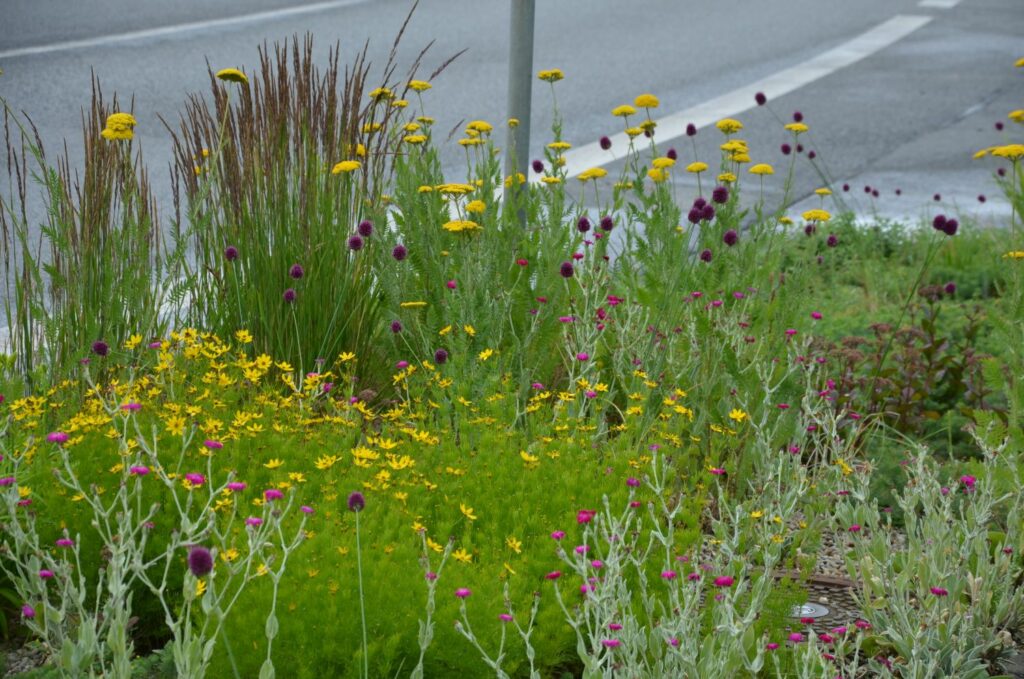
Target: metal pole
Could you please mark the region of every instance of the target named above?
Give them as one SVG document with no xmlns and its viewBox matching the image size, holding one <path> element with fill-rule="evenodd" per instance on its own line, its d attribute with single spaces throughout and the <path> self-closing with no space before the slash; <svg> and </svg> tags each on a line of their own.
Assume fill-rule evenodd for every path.
<svg viewBox="0 0 1024 679">
<path fill-rule="evenodd" d="M 505 169 L 506 176 L 513 176 L 517 173 L 528 176 L 533 73 L 535 0 L 511 0 L 510 31 L 508 106 L 508 117 L 519 120 L 518 126 L 508 128 L 506 148 Z M 525 214 L 521 212 L 519 220 L 525 224 Z M 519 187 L 513 180 L 513 189 L 526 187 Z"/>
</svg>

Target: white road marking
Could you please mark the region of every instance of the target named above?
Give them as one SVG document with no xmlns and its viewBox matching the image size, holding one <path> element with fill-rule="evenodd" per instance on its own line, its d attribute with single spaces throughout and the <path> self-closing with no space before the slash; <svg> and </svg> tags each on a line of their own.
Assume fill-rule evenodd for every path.
<svg viewBox="0 0 1024 679">
<path fill-rule="evenodd" d="M 699 129 L 726 117 L 737 115 L 756 106 L 754 98 L 757 92 L 763 92 L 769 100 L 775 99 L 865 58 L 891 45 L 931 21 L 932 17 L 912 15 L 897 15 L 847 42 L 799 64 L 700 104 L 657 120 L 657 141 L 661 143 L 685 135 L 687 124 L 692 123 Z M 629 144 L 629 137 L 623 132 L 611 136 L 612 146 L 608 152 L 600 148 L 599 142 L 594 142 L 567 152 L 565 168 L 569 177 L 573 177 L 587 168 L 605 165 L 625 157 Z M 540 181 L 535 174 L 530 181 Z"/>
<path fill-rule="evenodd" d="M 959 4 L 960 0 L 921 0 L 918 4 L 919 7 L 926 8 L 931 8 L 950 9 Z"/>
<path fill-rule="evenodd" d="M 217 19 L 184 23 L 156 28 L 95 37 L 13 49 L 0 52 L 0 59 L 28 56 L 95 47 L 137 40 L 164 37 L 176 34 L 278 19 L 319 12 L 361 4 L 369 0 L 330 0 L 322 2 Z"/>
</svg>

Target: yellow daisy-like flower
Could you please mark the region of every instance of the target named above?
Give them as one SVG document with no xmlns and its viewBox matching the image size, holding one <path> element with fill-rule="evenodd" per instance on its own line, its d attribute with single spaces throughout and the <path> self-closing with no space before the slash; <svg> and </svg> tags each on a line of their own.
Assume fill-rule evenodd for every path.
<svg viewBox="0 0 1024 679">
<path fill-rule="evenodd" d="M 361 164 L 359 161 L 349 160 L 338 162 L 332 169 L 332 174 L 350 173 L 360 168 Z"/>
<path fill-rule="evenodd" d="M 612 110 L 612 115 L 619 117 L 627 117 L 636 113 L 636 109 L 634 107 L 627 104 L 624 104 L 617 107 Z"/>
<path fill-rule="evenodd" d="M 488 133 L 493 130 L 493 126 L 487 122 L 482 120 L 475 120 L 468 123 L 466 127 L 467 131 L 472 131 L 478 133 Z"/>
<path fill-rule="evenodd" d="M 985 157 L 990 154 L 992 150 L 997 147 L 988 147 L 978 151 L 973 154 L 973 159 L 980 159 Z"/>
<path fill-rule="evenodd" d="M 686 168 L 687 172 L 694 173 L 700 173 L 705 171 L 708 169 L 708 165 L 705 163 L 700 161 L 696 161 L 689 164 Z"/>
<path fill-rule="evenodd" d="M 820 196 L 825 196 L 832 195 L 833 192 L 827 187 L 823 187 L 815 190 L 815 193 Z"/>
<path fill-rule="evenodd" d="M 475 188 L 473 185 L 460 183 L 447 183 L 436 186 L 436 190 L 441 193 L 447 195 L 463 195 L 472 192 Z"/>
<path fill-rule="evenodd" d="M 555 141 L 557 142 L 552 142 L 547 145 L 547 148 L 557 152 L 562 152 L 568 150 L 572 147 L 571 143 L 563 141 Z"/>
<path fill-rule="evenodd" d="M 452 557 L 458 561 L 462 563 L 472 563 L 472 556 L 465 548 L 461 548 L 453 552 L 452 553 Z"/>
<path fill-rule="evenodd" d="M 506 546 L 517 554 L 521 554 L 522 542 L 513 536 L 508 536 L 505 541 Z"/>
<path fill-rule="evenodd" d="M 409 144 L 414 145 L 419 145 L 425 143 L 427 139 L 426 135 L 418 134 L 414 135 L 408 135 L 403 138 L 403 141 Z"/>
<path fill-rule="evenodd" d="M 824 222 L 831 219 L 831 215 L 828 211 L 821 209 L 812 209 L 803 213 L 802 216 L 805 221 L 817 221 Z"/>
<path fill-rule="evenodd" d="M 647 171 L 647 176 L 651 179 L 656 183 L 660 183 L 666 181 L 670 175 L 666 169 L 653 168 Z"/>
<path fill-rule="evenodd" d="M 809 129 L 807 125 L 803 123 L 799 122 L 785 124 L 784 128 L 797 134 L 803 133 L 808 131 Z"/>
<path fill-rule="evenodd" d="M 741 422 L 747 418 L 747 414 L 743 410 L 739 409 L 732 409 L 729 414 L 729 418 L 737 422 Z"/>
<path fill-rule="evenodd" d="M 408 105 L 408 101 L 404 99 L 396 99 L 391 102 L 391 107 L 399 109 L 405 109 Z"/>
<path fill-rule="evenodd" d="M 422 92 L 432 88 L 432 84 L 426 81 L 418 80 L 411 80 L 408 84 L 409 88 L 415 90 L 413 91 Z"/>
<path fill-rule="evenodd" d="M 647 109 L 657 108 L 660 103 L 658 98 L 654 94 L 645 93 L 636 97 L 634 101 L 634 106 Z"/>
<path fill-rule="evenodd" d="M 400 303 L 400 308 L 422 308 L 427 306 L 429 304 L 425 301 L 409 301 Z"/>
<path fill-rule="evenodd" d="M 420 194 L 426 193 L 430 193 L 434 191 L 434 187 L 427 185 L 420 185 L 417 190 Z"/>
<path fill-rule="evenodd" d="M 1024 156 L 1024 144 L 1011 144 L 1009 145 L 995 147 L 991 152 L 992 156 L 1002 157 L 1015 162 Z"/>
<path fill-rule="evenodd" d="M 1009 251 L 1003 255 L 1003 258 L 1018 260 L 1020 259 L 1024 259 L 1024 251 Z"/>
<path fill-rule="evenodd" d="M 666 157 L 657 157 L 652 162 L 652 166 L 657 169 L 665 169 L 673 167 L 677 163 L 674 159 Z"/>
<path fill-rule="evenodd" d="M 725 118 L 716 123 L 716 127 L 725 134 L 733 134 L 744 128 L 743 124 L 737 120 L 729 118 Z"/>
<path fill-rule="evenodd" d="M 760 175 L 770 175 L 774 174 L 774 169 L 770 164 L 764 163 L 761 163 L 754 165 L 748 170 L 751 174 Z"/>
<path fill-rule="evenodd" d="M 266 468 L 271 470 L 279 468 L 285 463 L 282 460 L 274 458 L 276 459 L 272 459 L 263 465 Z"/>
<path fill-rule="evenodd" d="M 216 77 L 221 80 L 248 85 L 248 78 L 241 70 L 234 68 L 226 68 L 216 72 Z"/>
<path fill-rule="evenodd" d="M 126 113 L 119 112 L 110 115 L 107 119 L 104 128 L 101 132 L 101 136 L 108 140 L 131 140 L 133 137 L 133 130 L 137 123 L 133 115 Z"/>
<path fill-rule="evenodd" d="M 788 216 L 784 216 L 779 219 L 779 223 L 786 225 L 791 225 L 793 224 L 793 220 L 789 217 Z"/>
<path fill-rule="evenodd" d="M 556 69 L 543 70 L 539 71 L 538 76 L 539 79 L 546 82 L 553 83 L 564 79 L 564 75 L 561 69 L 555 68 Z"/>
<path fill-rule="evenodd" d="M 598 167 L 594 167 L 586 170 L 577 175 L 577 179 L 582 182 L 590 180 L 596 180 L 604 177 L 608 174 L 605 169 Z"/>
<path fill-rule="evenodd" d="M 448 231 L 454 233 L 479 230 L 481 227 L 476 222 L 468 220 L 452 220 L 444 224 L 443 228 Z"/>
<path fill-rule="evenodd" d="M 743 152 L 739 152 L 732 155 L 730 159 L 734 162 L 739 163 L 746 163 L 751 161 L 750 157 L 747 153 Z"/>
<path fill-rule="evenodd" d="M 473 213 L 480 214 L 486 211 L 486 204 L 481 200 L 477 199 L 470 202 L 465 206 L 466 212 Z"/>
<path fill-rule="evenodd" d="M 478 353 L 478 358 L 482 361 L 487 361 L 494 353 L 493 349 L 488 348 Z"/>
<path fill-rule="evenodd" d="M 736 182 L 737 178 L 735 174 L 730 172 L 726 172 L 718 175 L 717 180 L 722 183 L 731 183 Z"/>
<path fill-rule="evenodd" d="M 505 178 L 504 185 L 507 189 L 514 185 L 523 185 L 526 181 L 526 176 L 522 173 L 516 173 L 515 175 L 511 175 Z"/>
<path fill-rule="evenodd" d="M 474 512 L 474 508 L 470 507 L 463 503 L 460 503 L 460 511 L 465 517 L 471 521 L 474 521 L 478 519 L 478 516 Z"/>
<path fill-rule="evenodd" d="M 235 335 L 237 342 L 244 344 L 248 344 L 253 342 L 253 337 L 249 331 L 244 329 L 236 331 Z"/>
</svg>

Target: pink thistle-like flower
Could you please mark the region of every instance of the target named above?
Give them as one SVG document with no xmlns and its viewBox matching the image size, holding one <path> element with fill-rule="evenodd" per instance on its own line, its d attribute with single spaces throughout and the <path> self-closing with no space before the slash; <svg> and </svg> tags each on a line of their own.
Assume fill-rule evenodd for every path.
<svg viewBox="0 0 1024 679">
<path fill-rule="evenodd" d="M 202 474 L 194 473 L 185 474 L 185 478 L 191 485 L 196 486 L 202 486 L 205 482 L 205 478 Z"/>
<path fill-rule="evenodd" d="M 790 408 L 790 405 L 787 403 L 781 403 L 777 405 L 777 408 L 781 410 L 786 410 Z"/>
<path fill-rule="evenodd" d="M 767 651 L 768 650 L 775 650 L 779 648 L 779 644 L 776 642 L 769 642 L 766 646 Z"/>
<path fill-rule="evenodd" d="M 432 582 L 437 580 L 438 576 L 436 572 L 430 571 L 428 571 L 425 575 L 425 579 Z"/>
<path fill-rule="evenodd" d="M 455 280 L 448 280 L 446 284 L 446 287 L 451 290 L 452 290 L 456 289 L 457 285 L 457 284 Z"/>
<path fill-rule="evenodd" d="M 74 542 L 72 539 L 64 537 L 66 538 L 60 538 L 55 541 L 57 547 L 65 548 L 69 548 L 74 546 Z"/>
<path fill-rule="evenodd" d="M 46 580 L 53 578 L 56 574 L 52 571 L 47 569 L 41 569 L 38 574 L 41 579 Z"/>
<path fill-rule="evenodd" d="M 577 516 L 577 520 L 578 524 L 586 524 L 590 522 L 597 514 L 596 510 L 583 509 L 578 511 Z"/>
<path fill-rule="evenodd" d="M 304 505 L 300 507 L 300 511 L 308 515 L 310 515 L 314 513 L 314 509 L 312 507 L 305 505 Z"/>
<path fill-rule="evenodd" d="M 553 581 L 559 579 L 561 576 L 561 571 L 556 570 L 545 574 L 545 578 Z"/>
<path fill-rule="evenodd" d="M 629 477 L 626 481 L 626 485 L 630 487 L 640 487 L 640 481 L 634 477 Z"/>
<path fill-rule="evenodd" d="M 209 439 L 205 440 L 203 445 L 208 449 L 213 450 L 218 450 L 223 448 L 223 443 L 216 440 Z"/>
<path fill-rule="evenodd" d="M 863 630 L 869 630 L 872 626 L 867 621 L 861 620 L 857 620 L 854 624 L 858 629 Z"/>
<path fill-rule="evenodd" d="M 621 641 L 617 639 L 606 639 L 602 641 L 602 645 L 606 648 L 610 649 L 619 647 L 621 645 Z"/>
<path fill-rule="evenodd" d="M 247 484 L 243 482 L 229 482 L 226 486 L 229 491 L 238 492 L 244 490 L 247 486 Z"/>
<path fill-rule="evenodd" d="M 832 636 L 826 633 L 822 633 L 818 635 L 818 639 L 824 643 L 829 644 L 833 643 L 834 639 Z"/>
<path fill-rule="evenodd" d="M 604 564 L 601 560 L 599 560 L 595 559 L 590 562 L 591 567 L 595 569 L 599 569 L 603 568 Z"/>
<path fill-rule="evenodd" d="M 506 623 L 514 620 L 514 618 L 511 614 L 503 613 L 498 616 L 499 620 Z"/>
<path fill-rule="evenodd" d="M 246 526 L 254 527 L 258 527 L 262 525 L 263 519 L 256 517 L 248 517 L 245 521 Z"/>
<path fill-rule="evenodd" d="M 60 444 L 65 443 L 69 439 L 69 435 L 65 432 L 58 431 L 50 433 L 46 436 L 48 442 Z"/>
<path fill-rule="evenodd" d="M 598 394 L 599 393 L 593 390 L 587 390 L 585 393 L 586 398 L 591 399 L 597 398 Z"/>
<path fill-rule="evenodd" d="M 16 477 L 10 476 L 12 477 L 6 477 L 0 478 L 0 487 L 8 487 L 13 485 L 16 481 Z"/>
<path fill-rule="evenodd" d="M 856 533 L 861 531 L 861 526 L 858 524 L 852 524 L 848 529 L 848 531 L 852 533 Z"/>
<path fill-rule="evenodd" d="M 608 629 L 612 631 L 620 631 L 623 627 L 621 624 L 617 623 L 611 623 L 608 625 Z"/>
<path fill-rule="evenodd" d="M 725 474 L 727 471 L 723 468 L 712 468 L 709 470 L 712 475 L 720 476 Z"/>
<path fill-rule="evenodd" d="M 282 499 L 284 496 L 282 491 L 277 489 L 269 489 L 264 492 L 264 496 L 267 501 L 270 501 Z"/>
<path fill-rule="evenodd" d="M 661 573 L 661 577 L 666 580 L 670 581 L 676 578 L 677 574 L 674 570 L 666 570 Z"/>
<path fill-rule="evenodd" d="M 589 360 L 589 356 L 590 355 L 585 352 L 579 352 L 576 356 L 577 360 L 581 361 L 581 362 Z"/>
<path fill-rule="evenodd" d="M 581 555 L 586 554 L 589 550 L 589 546 L 587 545 L 580 545 L 575 548 L 576 553 Z"/>
<path fill-rule="evenodd" d="M 140 411 L 142 407 L 140 403 L 134 402 L 130 402 L 121 405 L 121 409 L 127 411 L 131 412 L 135 412 Z"/>
<path fill-rule="evenodd" d="M 562 540 L 565 536 L 565 532 L 558 530 L 552 532 L 550 536 L 552 540 L 558 541 Z"/>
<path fill-rule="evenodd" d="M 846 626 L 840 626 L 832 629 L 831 632 L 836 635 L 841 636 L 846 634 L 848 630 Z"/>
<path fill-rule="evenodd" d="M 931 587 L 930 592 L 934 595 L 938 597 L 943 597 L 948 596 L 948 590 L 944 588 L 940 587 Z"/>
<path fill-rule="evenodd" d="M 470 589 L 466 588 L 460 588 L 455 590 L 455 596 L 463 600 L 469 597 L 472 593 Z"/>
<path fill-rule="evenodd" d="M 794 643 L 799 643 L 804 641 L 804 637 L 802 633 L 798 632 L 794 632 L 789 635 L 788 640 Z"/>
<path fill-rule="evenodd" d="M 34 608 L 28 604 L 24 604 L 22 608 L 22 613 L 23 617 L 31 619 L 35 617 L 36 613 Z"/>
<path fill-rule="evenodd" d="M 144 476 L 148 474 L 150 470 L 147 466 L 139 465 L 130 467 L 129 473 L 132 475 L 140 477 Z"/>
<path fill-rule="evenodd" d="M 960 481 L 965 487 L 968 491 L 974 488 L 977 480 L 975 476 L 969 475 L 964 475 L 960 477 Z"/>
<path fill-rule="evenodd" d="M 686 578 L 690 581 L 699 581 L 701 577 L 700 573 L 695 572 L 691 572 Z"/>
<path fill-rule="evenodd" d="M 730 587 L 734 584 L 735 580 L 732 576 L 719 576 L 714 579 L 713 584 L 717 587 Z"/>
<path fill-rule="evenodd" d="M 815 311 L 810 314 L 812 319 L 817 320 L 821 320 L 824 316 L 819 312 Z"/>
</svg>

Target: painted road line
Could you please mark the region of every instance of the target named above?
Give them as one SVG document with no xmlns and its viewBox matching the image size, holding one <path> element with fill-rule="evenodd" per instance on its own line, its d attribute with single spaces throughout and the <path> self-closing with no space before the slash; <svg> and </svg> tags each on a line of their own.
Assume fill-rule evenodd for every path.
<svg viewBox="0 0 1024 679">
<path fill-rule="evenodd" d="M 926 8 L 931 8 L 950 9 L 959 4 L 960 0 L 921 0 L 918 4 L 919 7 Z"/>
<path fill-rule="evenodd" d="M 0 59 L 28 56 L 103 46 L 131 41 L 165 37 L 189 32 L 247 24 L 327 11 L 366 3 L 369 0 L 332 0 L 323 2 L 218 19 L 192 22 L 77 40 L 67 41 L 0 51 Z"/>
<path fill-rule="evenodd" d="M 880 24 L 849 41 L 799 64 L 700 104 L 657 120 L 657 142 L 661 143 L 683 136 L 690 122 L 699 128 L 712 124 L 723 118 L 737 115 L 756 106 L 755 94 L 762 91 L 771 101 L 857 62 L 891 45 L 932 21 L 932 16 L 898 15 Z M 606 151 L 600 148 L 599 142 L 594 142 L 565 153 L 567 175 L 572 177 L 588 168 L 606 165 L 624 157 L 629 147 L 629 137 L 623 132 L 611 137 L 613 149 Z M 539 177 L 533 176 L 530 181 L 539 182 Z"/>
</svg>

